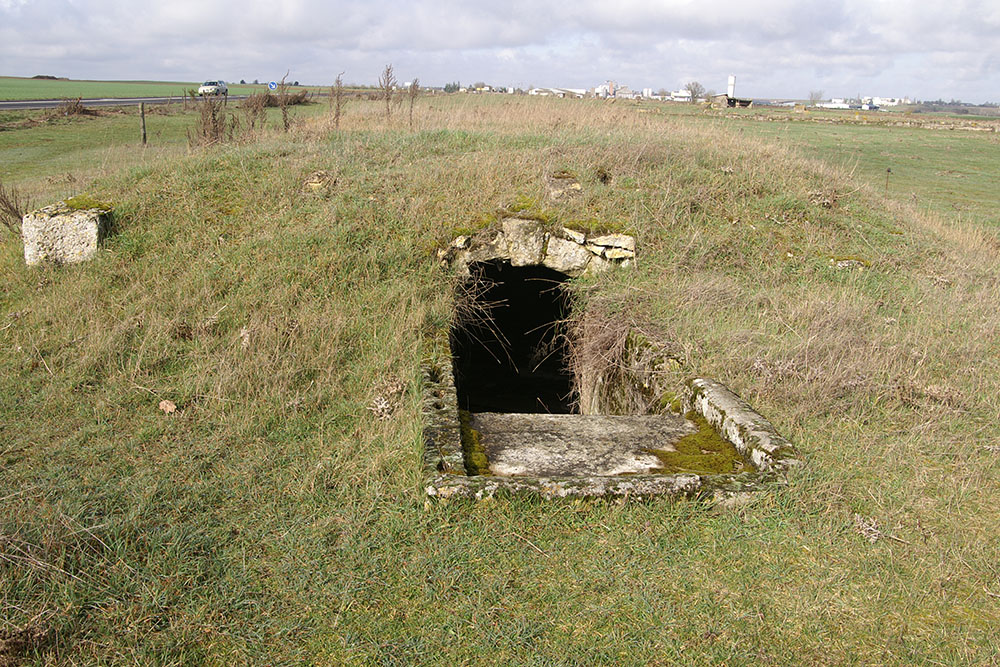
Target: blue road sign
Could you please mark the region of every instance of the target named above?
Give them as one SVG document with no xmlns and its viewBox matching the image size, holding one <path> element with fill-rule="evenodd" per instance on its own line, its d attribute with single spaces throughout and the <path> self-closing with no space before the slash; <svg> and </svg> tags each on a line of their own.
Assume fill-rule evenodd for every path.
<svg viewBox="0 0 1000 667">
<path fill-rule="evenodd" d="M 275 90 L 277 87 L 277 83 L 273 81 L 272 81 L 268 83 L 268 88 L 271 90 Z"/>
</svg>

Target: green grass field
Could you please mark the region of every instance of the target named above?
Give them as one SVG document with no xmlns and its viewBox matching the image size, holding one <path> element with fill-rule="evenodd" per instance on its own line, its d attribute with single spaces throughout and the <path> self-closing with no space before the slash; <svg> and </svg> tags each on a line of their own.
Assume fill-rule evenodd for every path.
<svg viewBox="0 0 1000 667">
<path fill-rule="evenodd" d="M 997 167 L 1000 163 L 1000 133 L 956 130 L 939 130 L 916 127 L 882 127 L 857 123 L 832 125 L 807 122 L 763 123 L 749 121 L 745 130 L 764 137 L 781 139 L 786 145 L 794 145 L 804 155 L 824 160 L 860 177 L 885 196 L 908 201 L 921 209 L 928 209 L 954 220 L 979 221 L 992 227 L 1000 226 L 1000 211 L 996 181 Z M 994 127 L 994 121 L 969 121 L 975 127 Z M 887 169 L 891 171 L 886 188 Z"/>
<path fill-rule="evenodd" d="M 36 79 L 0 76 L 0 100 L 24 100 L 78 98 L 106 98 L 165 97 L 169 96 L 183 98 L 191 88 L 196 89 L 203 82 L 110 81 L 62 80 Z M 267 91 L 267 84 L 256 85 L 227 82 L 231 95 L 245 95 Z M 314 87 L 300 87 L 307 90 L 314 90 Z"/>
<path fill-rule="evenodd" d="M 403 108 L 386 120 L 381 103 L 351 101 L 339 129 L 319 104 L 286 134 L 276 126 L 253 140 L 196 149 L 186 147 L 192 113 L 163 119 L 162 154 L 147 158 L 127 140 L 136 117 L 111 115 L 0 131 L 0 178 L 32 192 L 40 203 L 82 192 L 115 202 L 117 229 L 94 262 L 28 270 L 17 237 L 0 238 L 0 664 L 303 664 L 746 665 L 997 664 L 1000 659 L 1000 512 L 1000 268 L 995 193 L 983 185 L 997 168 L 995 141 L 986 134 L 729 121 L 695 113 L 642 113 L 634 106 L 526 98 L 454 96 L 418 100 L 412 129 Z M 684 361 L 671 380 L 702 374 L 730 385 L 793 441 L 807 463 L 789 482 L 739 510 L 699 501 L 542 501 L 503 497 L 476 504 L 427 502 L 421 487 L 420 363 L 451 320 L 453 278 L 438 266 L 433 252 L 460 230 L 480 228 L 513 200 L 543 202 L 544 178 L 558 169 L 578 175 L 584 196 L 544 207 L 554 222 L 592 221 L 636 235 L 639 265 L 573 283 L 575 307 L 637 326 Z M 405 388 L 384 421 L 370 407 L 398 382 Z M 305 192 L 302 181 L 319 169 L 336 178 L 328 192 Z M 895 177 L 886 196 L 880 157 L 890 158 Z M 967 175 L 960 186 L 940 186 L 944 169 Z M 857 258 L 864 269 L 836 269 L 836 258 Z"/>
</svg>

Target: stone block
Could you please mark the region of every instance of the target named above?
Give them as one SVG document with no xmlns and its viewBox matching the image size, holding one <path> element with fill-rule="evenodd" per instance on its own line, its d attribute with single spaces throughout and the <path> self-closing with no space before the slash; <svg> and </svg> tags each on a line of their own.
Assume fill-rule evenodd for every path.
<svg viewBox="0 0 1000 667">
<path fill-rule="evenodd" d="M 569 240 L 581 245 L 585 243 L 586 239 L 586 235 L 582 232 L 565 227 L 562 227 L 560 232 L 565 239 Z"/>
<path fill-rule="evenodd" d="M 91 259 L 96 253 L 99 245 L 110 229 L 110 210 L 105 208 L 75 208 L 63 202 L 26 214 L 22 221 L 22 236 L 26 265 L 33 266 L 43 263 L 66 264 L 77 263 Z"/>
<path fill-rule="evenodd" d="M 571 277 L 580 276 L 586 269 L 593 256 L 586 248 L 572 241 L 552 237 L 549 241 L 543 261 L 544 266 L 561 272 Z"/>
<path fill-rule="evenodd" d="M 546 243 L 546 234 L 538 221 L 513 218 L 507 218 L 502 221 L 502 226 L 508 249 L 508 255 L 512 266 L 526 266 L 540 264 Z"/>
<path fill-rule="evenodd" d="M 634 251 L 624 249 L 615 247 L 608 247 L 604 253 L 604 257 L 610 260 L 617 260 L 630 259 L 634 258 Z"/>
<path fill-rule="evenodd" d="M 618 248 L 630 251 L 634 253 L 635 249 L 635 240 L 632 236 L 621 234 L 608 234 L 588 239 L 589 244 L 610 248 Z"/>
</svg>

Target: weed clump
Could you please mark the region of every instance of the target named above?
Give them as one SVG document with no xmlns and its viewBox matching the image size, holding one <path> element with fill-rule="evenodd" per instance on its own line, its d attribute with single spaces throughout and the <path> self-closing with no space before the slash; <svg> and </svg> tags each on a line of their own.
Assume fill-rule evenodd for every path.
<svg viewBox="0 0 1000 667">
<path fill-rule="evenodd" d="M 378 80 L 378 88 L 385 105 L 386 120 L 391 119 L 391 106 L 393 93 L 397 83 L 392 64 L 387 64 L 384 69 Z"/>
<path fill-rule="evenodd" d="M 334 119 L 334 127 L 339 131 L 344 101 L 343 86 L 343 71 L 335 79 L 334 85 L 330 88 L 330 103 L 333 109 Z"/>
<path fill-rule="evenodd" d="M 20 235 L 20 225 L 23 218 L 30 206 L 30 199 L 13 186 L 6 186 L 0 180 L 0 222 L 11 234 Z"/>
<path fill-rule="evenodd" d="M 240 106 L 240 110 L 243 116 L 244 128 L 249 134 L 255 134 L 264 129 L 266 117 L 266 108 L 273 105 L 269 103 L 272 96 L 269 94 L 254 93 L 247 97 Z"/>
</svg>

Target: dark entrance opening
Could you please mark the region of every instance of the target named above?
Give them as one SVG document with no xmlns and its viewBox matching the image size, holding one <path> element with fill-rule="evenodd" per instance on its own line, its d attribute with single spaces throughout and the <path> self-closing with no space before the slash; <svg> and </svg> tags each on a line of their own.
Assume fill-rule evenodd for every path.
<svg viewBox="0 0 1000 667">
<path fill-rule="evenodd" d="M 470 277 L 459 294 L 455 321 L 450 338 L 459 408 L 473 412 L 532 413 L 574 413 L 572 377 L 567 364 L 568 350 L 562 324 L 568 311 L 567 294 L 562 285 L 568 276 L 542 266 L 513 267 L 509 262 L 495 260 L 469 264 Z"/>
</svg>

